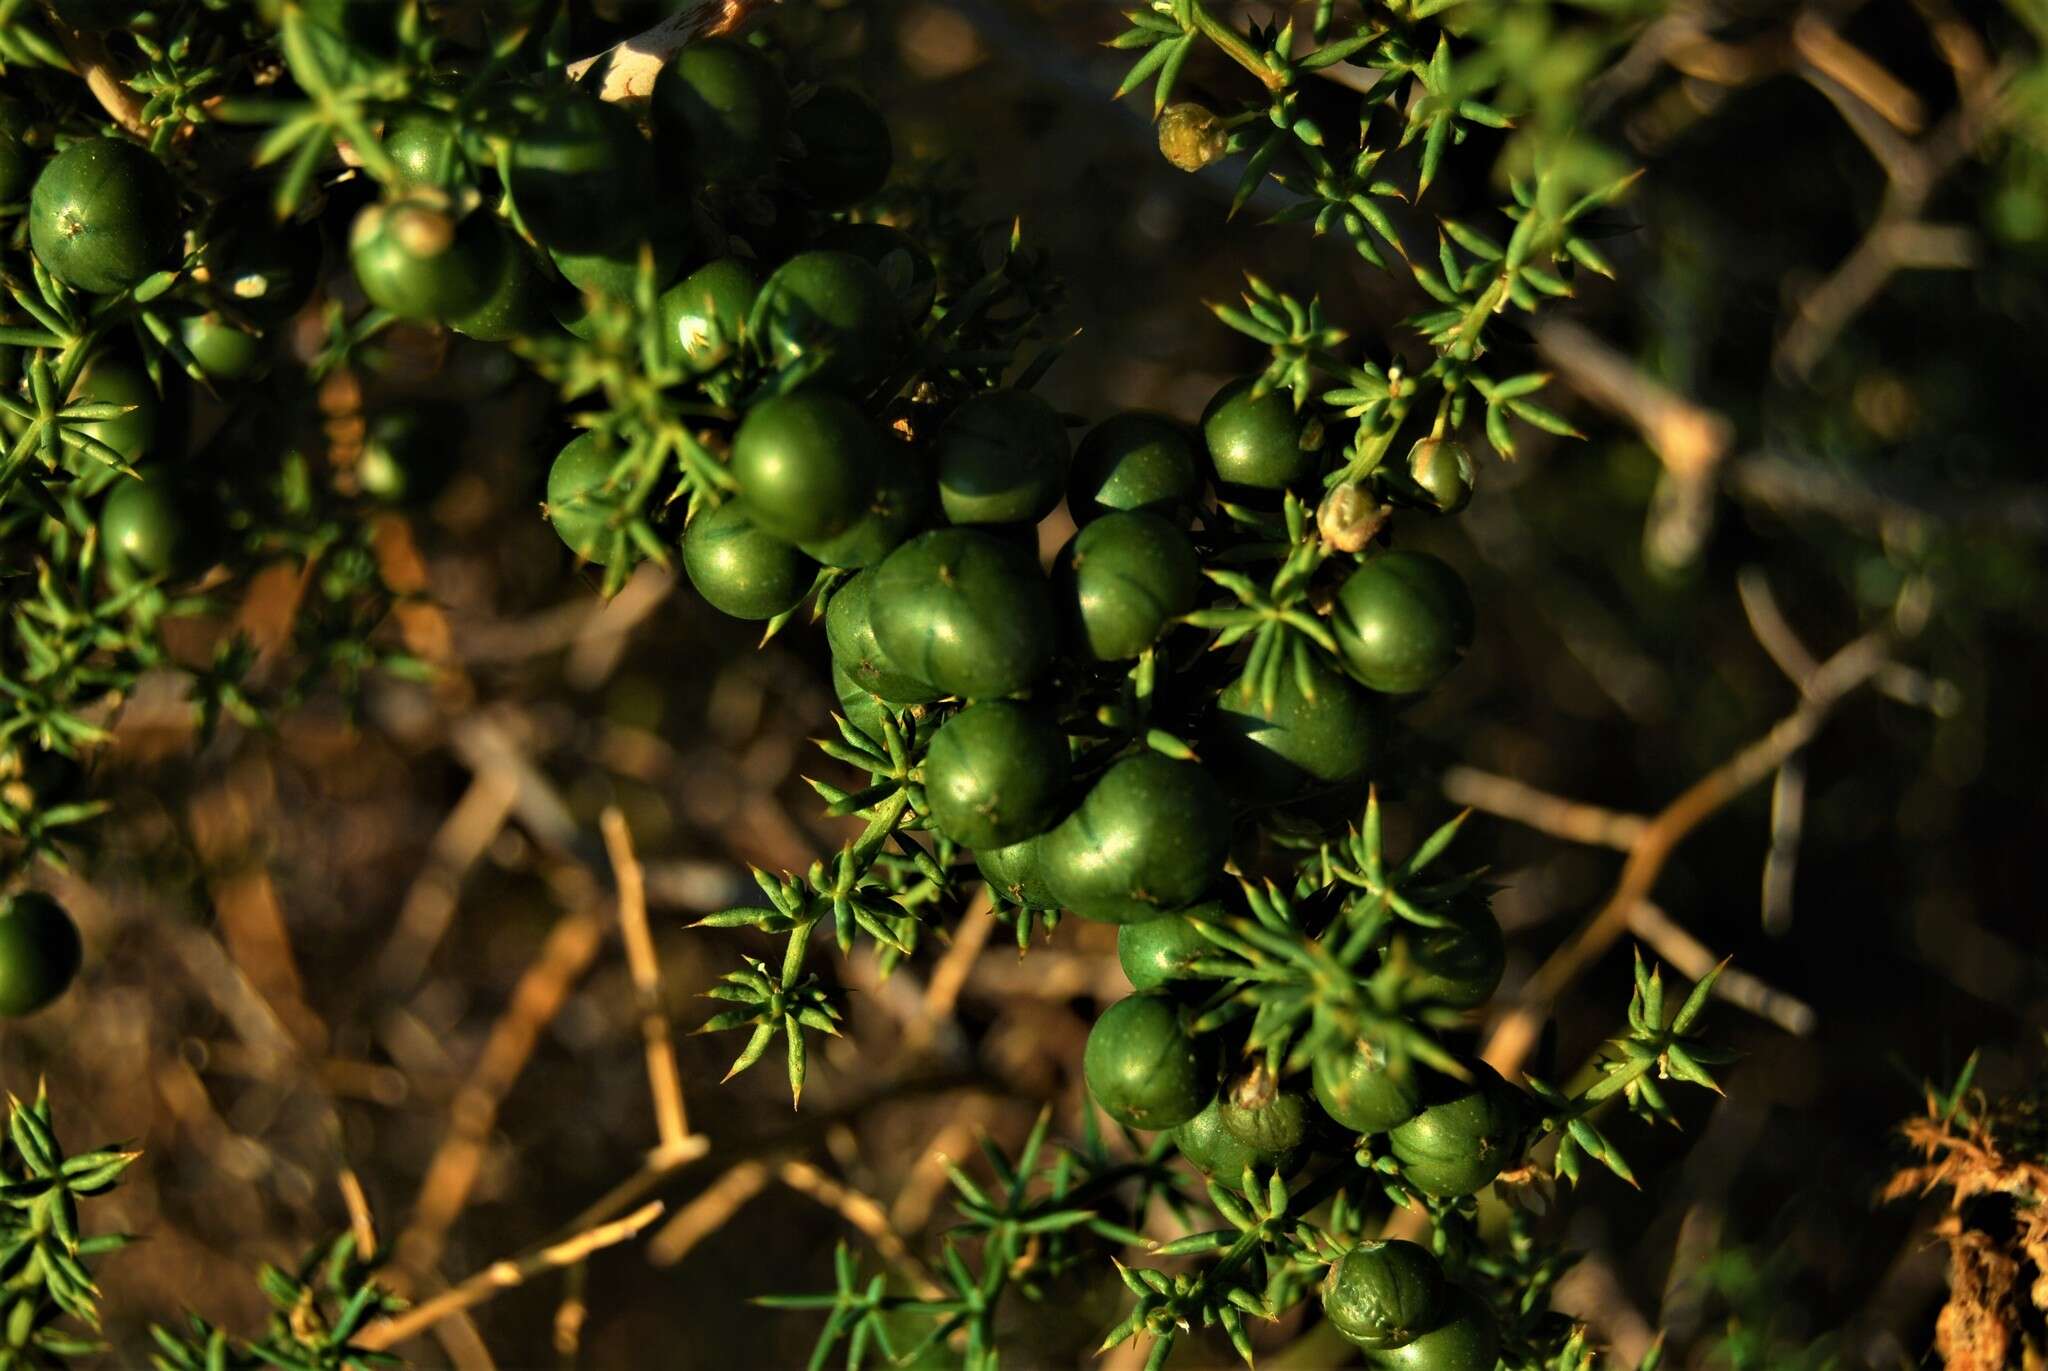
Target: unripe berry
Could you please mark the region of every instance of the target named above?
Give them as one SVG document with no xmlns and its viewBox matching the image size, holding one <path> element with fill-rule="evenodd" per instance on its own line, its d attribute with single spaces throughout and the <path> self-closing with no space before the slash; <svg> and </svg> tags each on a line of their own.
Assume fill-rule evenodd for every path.
<svg viewBox="0 0 2048 1371">
<path fill-rule="evenodd" d="M 1409 475 L 1428 501 L 1441 514 L 1456 514 L 1468 504 L 1474 491 L 1475 471 L 1471 452 L 1457 440 L 1431 437 L 1418 441 L 1410 451 L 1407 461 Z"/>
<path fill-rule="evenodd" d="M 1161 153 L 1170 164 L 1185 172 L 1196 172 L 1222 159 L 1228 153 L 1228 134 L 1221 120 L 1208 108 L 1196 102 L 1180 102 L 1167 107 L 1158 120 L 1158 142 Z"/>
</svg>

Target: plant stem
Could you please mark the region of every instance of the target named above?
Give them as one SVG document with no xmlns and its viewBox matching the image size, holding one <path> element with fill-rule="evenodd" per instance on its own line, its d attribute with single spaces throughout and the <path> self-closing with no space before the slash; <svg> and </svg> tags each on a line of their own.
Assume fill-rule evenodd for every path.
<svg viewBox="0 0 2048 1371">
<path fill-rule="evenodd" d="M 1190 7 L 1196 29 L 1236 62 L 1254 75 L 1270 90 L 1278 91 L 1285 83 L 1284 78 L 1266 65 L 1262 58 L 1230 24 L 1216 18 L 1200 0 L 1194 0 Z"/>
<path fill-rule="evenodd" d="M 1483 1054 L 1486 1061 L 1507 1076 L 1515 1072 L 1533 1049 L 1547 1008 L 1625 931 L 1637 904 L 1649 896 L 1666 861 L 1691 831 L 1748 788 L 1771 775 L 1783 761 L 1810 741 L 1842 698 L 1877 674 L 1890 660 L 1891 634 L 1879 629 L 1850 642 L 1801 683 L 1805 701 L 1767 733 L 1691 786 L 1654 818 L 1636 842 L 1608 899 L 1531 977 L 1518 1002 L 1492 1032 Z"/>
<path fill-rule="evenodd" d="M 95 35 L 78 32 L 61 22 L 53 12 L 46 16 L 74 70 L 85 82 L 89 91 L 109 116 L 125 131 L 138 139 L 150 140 L 150 129 L 141 117 L 144 101 L 124 84 L 111 66 L 111 59 L 100 39 Z"/>
<path fill-rule="evenodd" d="M 623 1218 L 602 1224 L 520 1259 L 494 1262 L 456 1286 L 398 1316 L 371 1325 L 355 1338 L 353 1346 L 372 1351 L 392 1347 L 431 1328 L 443 1319 L 488 1300 L 501 1291 L 523 1284 L 534 1276 L 578 1263 L 591 1253 L 631 1239 L 659 1217 L 665 1205 L 653 1200 Z"/>
</svg>

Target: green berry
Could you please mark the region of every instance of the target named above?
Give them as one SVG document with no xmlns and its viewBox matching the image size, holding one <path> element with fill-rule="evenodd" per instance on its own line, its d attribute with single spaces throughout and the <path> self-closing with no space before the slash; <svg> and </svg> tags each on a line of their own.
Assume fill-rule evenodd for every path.
<svg viewBox="0 0 2048 1371">
<path fill-rule="evenodd" d="M 1059 817 L 1069 774 L 1068 739 L 1050 718 L 1030 706 L 1000 700 L 971 705 L 942 725 L 931 741 L 924 767 L 924 792 L 940 830 L 966 847 L 1003 847 L 1047 830 Z"/>
<path fill-rule="evenodd" d="M 1116 762 L 1099 778 L 1072 814 L 1043 838 L 1042 859 L 1046 881 L 1062 906 L 1085 918 L 1118 923 L 1134 922 L 1192 904 L 1207 892 L 1221 872 L 1229 844 L 1229 805 L 1217 783 L 1198 765 L 1145 750 Z"/>
<path fill-rule="evenodd" d="M 1424 553 L 1395 551 L 1377 556 L 1360 567 L 1338 589 L 1330 626 L 1346 668 L 1357 679 L 1378 692 L 1409 694 L 1429 690 L 1463 659 L 1474 633 L 1474 611 L 1470 595 L 1455 571 L 1441 560 Z"/>
<path fill-rule="evenodd" d="M 1394 1127 L 1388 1134 L 1389 1152 L 1400 1164 L 1402 1176 L 1425 1194 L 1442 1199 L 1472 1194 L 1492 1181 L 1506 1165 L 1519 1138 L 1519 1097 L 1488 1064 L 1476 1061 L 1469 1064 L 1472 1080 L 1462 1083 L 1449 1076 L 1433 1076 L 1425 1088 L 1423 1109 L 1414 1117 Z"/>
<path fill-rule="evenodd" d="M 618 491 L 609 488 L 619 454 L 594 432 L 587 432 L 570 441 L 557 455 L 550 468 L 546 491 L 546 515 L 565 545 L 582 560 L 604 566 L 612 559 L 617 541 L 612 524 L 620 508 Z"/>
<path fill-rule="evenodd" d="M 1051 605 L 1034 557 L 1013 544 L 971 529 L 947 528 L 921 533 L 892 552 L 875 570 L 870 612 L 875 638 L 890 659 L 947 694 L 968 698 L 995 698 L 1015 694 L 1037 681 L 1052 664 L 1054 637 Z"/>
<path fill-rule="evenodd" d="M 1059 504 L 1063 489 L 1070 442 L 1056 411 L 1037 395 L 1018 390 L 997 390 L 980 393 L 962 404 L 941 427 L 934 444 L 940 502 L 948 521 L 954 524 L 1035 524 Z"/>
<path fill-rule="evenodd" d="M 1366 1241 L 1356 1244 L 1332 1269 L 1322 1292 L 1323 1310 L 1336 1330 L 1354 1344 L 1376 1351 L 1403 1347 L 1444 1321 L 1452 1300 L 1439 1261 L 1429 1251 L 1410 1241 Z"/>
<path fill-rule="evenodd" d="M 1379 1046 L 1363 1040 L 1317 1054 L 1312 1064 L 1312 1085 L 1317 1101 L 1329 1117 L 1344 1128 L 1360 1134 L 1382 1133 L 1407 1121 L 1421 1111 L 1420 1067 L 1405 1061 L 1398 1070 L 1391 1067 Z"/>
<path fill-rule="evenodd" d="M 1216 481 L 1223 486 L 1273 492 L 1302 484 L 1320 472 L 1324 431 L 1320 420 L 1308 409 L 1297 410 L 1291 392 L 1277 389 L 1255 397 L 1252 377 L 1228 383 L 1211 401 L 1202 418 L 1202 430 Z"/>
<path fill-rule="evenodd" d="M 1190 920 L 1191 916 L 1213 921 L 1229 916 L 1221 902 L 1206 902 L 1189 908 L 1118 927 L 1118 962 L 1135 991 L 1155 990 L 1189 976 L 1189 963 L 1218 955 L 1219 949 L 1197 930 Z"/>
<path fill-rule="evenodd" d="M 1083 1072 L 1090 1093 L 1111 1119 L 1143 1131 L 1173 1128 L 1195 1117 L 1215 1095 L 1214 1064 L 1209 1040 L 1189 1035 L 1178 1003 L 1163 996 L 1139 994 L 1116 1002 L 1103 1012 L 1090 1031 L 1084 1051 Z"/>
<path fill-rule="evenodd" d="M 764 533 L 753 525 L 737 502 L 729 502 L 698 514 L 687 527 L 682 546 L 684 568 L 693 586 L 715 608 L 734 618 L 765 621 L 793 609 L 808 592 L 816 575 L 816 564 L 793 546 Z"/>
<path fill-rule="evenodd" d="M 734 437 L 731 470 L 739 485 L 739 501 L 755 524 L 766 533 L 796 545 L 826 539 L 844 532 L 866 514 L 876 490 L 878 471 L 889 455 L 877 426 L 857 406 L 834 392 L 807 387 L 760 402 L 749 411 Z"/>
<path fill-rule="evenodd" d="M 1200 505 L 1204 486 L 1200 455 L 1184 427 L 1164 416 L 1135 410 L 1111 416 L 1089 431 L 1075 452 L 1068 483 L 1067 500 L 1075 522 L 1082 526 L 1108 513 L 1133 510 L 1154 514 L 1184 529 Z"/>
<path fill-rule="evenodd" d="M 90 294 L 111 294 L 130 289 L 155 272 L 173 265 L 178 243 L 177 190 L 166 168 L 142 146 L 122 139 L 95 138 L 75 143 L 45 164 L 32 189 L 29 218 L 31 244 L 37 257 L 56 279 Z"/>
<path fill-rule="evenodd" d="M 1155 514 L 1138 511 L 1117 511 L 1103 515 L 1081 528 L 1057 556 L 1051 575 L 1052 593 L 1067 639 L 1077 653 L 1095 662 L 1128 661 L 1152 645 L 1179 617 L 1193 609 L 1200 584 L 1200 563 L 1186 533 Z"/>
<path fill-rule="evenodd" d="M 741 180 L 766 173 L 776 157 L 789 113 L 788 93 L 774 64 L 759 51 L 731 39 L 709 39 L 690 43 L 661 71 L 653 86 L 652 109 L 659 135 L 694 174 L 714 183 Z"/>
</svg>

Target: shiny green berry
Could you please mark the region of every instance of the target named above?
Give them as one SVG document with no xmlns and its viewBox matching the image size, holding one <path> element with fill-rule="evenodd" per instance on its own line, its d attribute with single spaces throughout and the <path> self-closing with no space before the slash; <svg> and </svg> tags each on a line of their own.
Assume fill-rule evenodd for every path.
<svg viewBox="0 0 2048 1371">
<path fill-rule="evenodd" d="M 1019 703 L 997 700 L 971 705 L 944 723 L 932 739 L 924 766 L 924 791 L 940 831 L 969 848 L 1001 847 L 1044 832 L 1059 818 L 1070 772 L 1068 741 L 1055 722 L 1041 710 Z"/>
<path fill-rule="evenodd" d="M 74 143 L 44 165 L 32 188 L 29 215 L 30 241 L 38 260 L 60 281 L 91 294 L 112 294 L 131 288 L 155 272 L 173 265 L 179 237 L 176 188 L 167 169 L 141 145 L 122 139 L 96 138 Z"/>
<path fill-rule="evenodd" d="M 795 547 L 756 528 L 736 501 L 699 513 L 686 528 L 682 547 L 684 568 L 693 586 L 714 608 L 731 617 L 748 620 L 767 620 L 793 609 L 809 591 L 816 574 L 816 564 Z"/>
<path fill-rule="evenodd" d="M 1351 1248 L 1334 1266 L 1322 1291 L 1324 1313 L 1340 1334 L 1358 1346 L 1377 1351 L 1403 1347 L 1444 1321 L 1452 1300 L 1439 1261 L 1430 1251 L 1412 1242 L 1366 1240 Z"/>
<path fill-rule="evenodd" d="M 964 402 L 943 424 L 934 442 L 940 503 L 950 524 L 1035 524 L 1053 510 L 1062 497 L 1070 442 L 1057 412 L 1046 401 L 1027 391 L 995 390 L 981 393 Z"/>
<path fill-rule="evenodd" d="M 1083 1072 L 1090 1094 L 1112 1119 L 1142 1131 L 1173 1128 L 1195 1117 L 1215 1095 L 1214 1062 L 1211 1040 L 1189 1034 L 1180 1004 L 1160 995 L 1137 994 L 1110 1005 L 1091 1028 L 1083 1054 Z"/>
<path fill-rule="evenodd" d="M 1292 392 L 1278 389 L 1256 396 L 1254 378 L 1243 378 L 1227 385 L 1214 396 L 1202 417 L 1201 426 L 1215 480 L 1222 486 L 1274 492 L 1302 484 L 1320 472 L 1323 458 L 1324 426 L 1308 408 L 1296 409 Z"/>
</svg>

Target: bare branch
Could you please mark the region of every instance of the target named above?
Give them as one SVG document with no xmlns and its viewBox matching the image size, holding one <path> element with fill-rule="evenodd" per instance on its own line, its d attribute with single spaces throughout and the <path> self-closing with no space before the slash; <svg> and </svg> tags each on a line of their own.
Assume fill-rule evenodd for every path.
<svg viewBox="0 0 2048 1371">
<path fill-rule="evenodd" d="M 1672 473 L 1690 480 L 1709 477 L 1726 453 L 1735 433 L 1729 419 L 1686 398 L 1641 370 L 1633 361 L 1581 326 L 1560 319 L 1539 325 L 1535 331 L 1539 350 L 1566 383 L 1585 398 L 1631 422 Z"/>
<path fill-rule="evenodd" d="M 1755 638 L 1788 679 L 1803 688 L 1819 666 L 1783 616 L 1764 572 L 1757 566 L 1742 568 L 1737 577 L 1738 594 Z"/>
<path fill-rule="evenodd" d="M 1961 492 L 1905 484 L 1893 478 L 1870 476 L 1854 479 L 1811 459 L 1780 452 L 1758 451 L 1732 460 L 1728 466 L 1729 487 L 1742 497 L 1784 513 L 1819 513 L 1847 523 L 1881 530 L 1889 526 L 1939 522 L 2037 538 L 2048 537 L 2048 497 L 2036 486 L 2017 486 Z"/>
<path fill-rule="evenodd" d="M 1502 817 L 1570 842 L 1628 850 L 1641 840 L 1649 821 L 1641 816 L 1619 812 L 1553 795 L 1516 780 L 1460 765 L 1449 768 L 1442 777 L 1443 794 L 1455 804 Z"/>
<path fill-rule="evenodd" d="M 1556 1291 L 1557 1309 L 1587 1322 L 1599 1335 L 1614 1366 L 1638 1366 L 1658 1336 L 1657 1330 L 1637 1306 L 1607 1253 L 1598 1249 L 1585 1253 L 1558 1284 Z"/>
<path fill-rule="evenodd" d="M 1714 983 L 1714 994 L 1798 1036 L 1808 1036 L 1817 1025 L 1817 1016 L 1811 1006 L 1736 966 L 1729 965 Z M 1722 959 L 1651 901 L 1639 902 L 1629 920 L 1629 930 L 1673 968 L 1695 981 L 1713 969 Z"/>
<path fill-rule="evenodd" d="M 918 1232 L 929 1220 L 932 1210 L 949 1185 L 948 1165 L 954 1157 L 972 1150 L 977 1133 L 986 1127 L 994 1112 L 989 1101 L 977 1096 L 964 1100 L 922 1148 L 891 1205 L 889 1215 L 892 1226 L 899 1232 Z"/>
<path fill-rule="evenodd" d="M 619 914 L 630 971 L 639 1000 L 647 1070 L 662 1150 L 675 1151 L 686 1146 L 689 1134 L 683 1089 L 673 1047 L 670 1021 L 665 1007 L 660 967 L 648 922 L 644 881 L 623 814 L 615 807 L 607 807 L 600 820 L 618 891 Z"/>
<path fill-rule="evenodd" d="M 766 1188 L 770 1179 L 766 1162 L 748 1159 L 732 1166 L 672 1216 L 648 1243 L 646 1251 L 650 1264 L 663 1267 L 673 1265 L 702 1241 L 720 1229 L 749 1200 Z"/>
<path fill-rule="evenodd" d="M 1774 350 L 1774 363 L 1782 375 L 1805 378 L 1846 326 L 1878 296 L 1898 270 L 1909 268 L 1960 268 L 1974 259 L 1974 247 L 1965 231 L 1919 221 L 1934 191 L 1972 152 L 1986 131 L 2003 117 L 2004 73 L 1993 71 L 1964 89 L 1961 105 L 1917 143 L 1900 138 L 1854 91 L 1821 72 L 1806 72 L 1808 81 L 1832 102 L 1883 169 L 1889 181 L 1881 210 L 1859 243 L 1829 276 L 1805 295 Z"/>
<path fill-rule="evenodd" d="M 505 1011 L 495 1023 L 472 1074 L 450 1103 L 448 1131 L 425 1172 L 410 1223 L 394 1244 L 394 1263 L 399 1274 L 423 1275 L 439 1261 L 448 1230 L 469 1202 L 501 1103 L 529 1061 L 543 1029 L 559 1012 L 572 986 L 590 965 L 603 943 L 605 921 L 586 906 L 562 916 L 519 981 Z"/>
<path fill-rule="evenodd" d="M 907 1054 L 922 1051 L 931 1041 L 940 1024 L 950 1020 L 960 994 L 996 923 L 993 915 L 991 898 L 985 886 L 974 898 L 953 931 L 952 944 L 933 970 L 918 1012 L 907 1026 L 901 1050 Z"/>
<path fill-rule="evenodd" d="M 1794 754 L 1780 767 L 1774 779 L 1771 800 L 1770 840 L 1763 866 L 1761 904 L 1763 928 L 1774 936 L 1786 932 L 1791 924 L 1798 852 L 1803 832 L 1806 784 L 1805 764 L 1802 754 Z"/>
<path fill-rule="evenodd" d="M 664 1207 L 660 1201 L 651 1201 L 625 1217 L 592 1228 L 522 1258 L 496 1262 L 443 1293 L 399 1315 L 368 1326 L 355 1340 L 355 1346 L 372 1351 L 390 1348 L 433 1327 L 443 1319 L 487 1301 L 503 1291 L 522 1285 L 536 1276 L 580 1262 L 594 1252 L 631 1239 L 658 1218 Z"/>
<path fill-rule="evenodd" d="M 74 30 L 64 22 L 51 4 L 44 0 L 45 18 L 76 73 L 102 108 L 126 133 L 145 142 L 151 138 L 151 129 L 141 116 L 145 101 L 122 82 L 103 43 L 97 35 Z"/>
<path fill-rule="evenodd" d="M 518 779 L 502 767 L 481 769 L 433 837 L 424 866 L 407 890 L 395 925 L 375 963 L 371 981 L 385 996 L 400 996 L 417 983 L 453 920 L 463 879 L 503 829 L 518 792 Z"/>
<path fill-rule="evenodd" d="M 776 1173 L 781 1182 L 832 1209 L 871 1240 L 880 1255 L 904 1273 L 922 1299 L 934 1300 L 946 1298 L 946 1292 L 934 1280 L 890 1224 L 886 1213 L 878 1202 L 803 1161 L 791 1160 L 779 1164 Z"/>
<path fill-rule="evenodd" d="M 948 1071 L 926 1075 L 890 1078 L 874 1086 L 864 1094 L 832 1109 L 807 1112 L 796 1124 L 782 1133 L 735 1150 L 760 1156 L 783 1153 L 808 1144 L 836 1124 L 858 1116 L 887 1100 L 966 1089 L 988 1091 L 993 1087 L 984 1076 L 966 1071 Z M 590 1204 L 560 1231 L 573 1233 L 619 1213 L 636 1204 L 708 1153 L 709 1144 L 702 1134 L 694 1134 L 681 1149 L 649 1154 L 640 1168 Z"/>
<path fill-rule="evenodd" d="M 1911 136 L 1923 131 L 1926 110 L 1917 95 L 1863 51 L 1851 44 L 1816 9 L 1804 9 L 1791 25 L 1791 41 L 1796 52 L 1810 70 L 1831 81 L 1900 132 Z"/>
<path fill-rule="evenodd" d="M 1766 733 L 1688 788 L 1655 817 L 1632 848 L 1611 894 L 1575 935 L 1553 953 L 1525 985 L 1517 1004 L 1495 1026 L 1482 1055 L 1505 1075 L 1516 1072 L 1535 1046 L 1544 1016 L 1560 994 L 1597 961 L 1629 925 L 1638 905 L 1649 896 L 1667 860 L 1690 832 L 1740 794 L 1773 773 L 1790 756 L 1808 743 L 1844 695 L 1871 679 L 1889 659 L 1890 635 L 1880 630 L 1854 640 L 1818 667 L 1803 687 L 1803 703 Z"/>
<path fill-rule="evenodd" d="M 1815 660 L 1785 619 L 1761 570 L 1752 566 L 1738 573 L 1737 589 L 1755 636 L 1782 671 L 1796 684 L 1808 679 L 1815 668 Z M 1961 691 L 1949 680 L 1934 678 L 1904 663 L 1890 662 L 1875 677 L 1876 688 L 1886 696 L 1911 707 L 1925 709 L 1939 717 L 1949 717 L 1961 706 Z"/>
<path fill-rule="evenodd" d="M 375 1225 L 365 1192 L 358 1176 L 352 1168 L 344 1165 L 338 1173 L 337 1180 L 350 1220 L 351 1233 L 355 1241 L 357 1252 L 364 1255 L 375 1252 L 377 1247 Z"/>
</svg>

